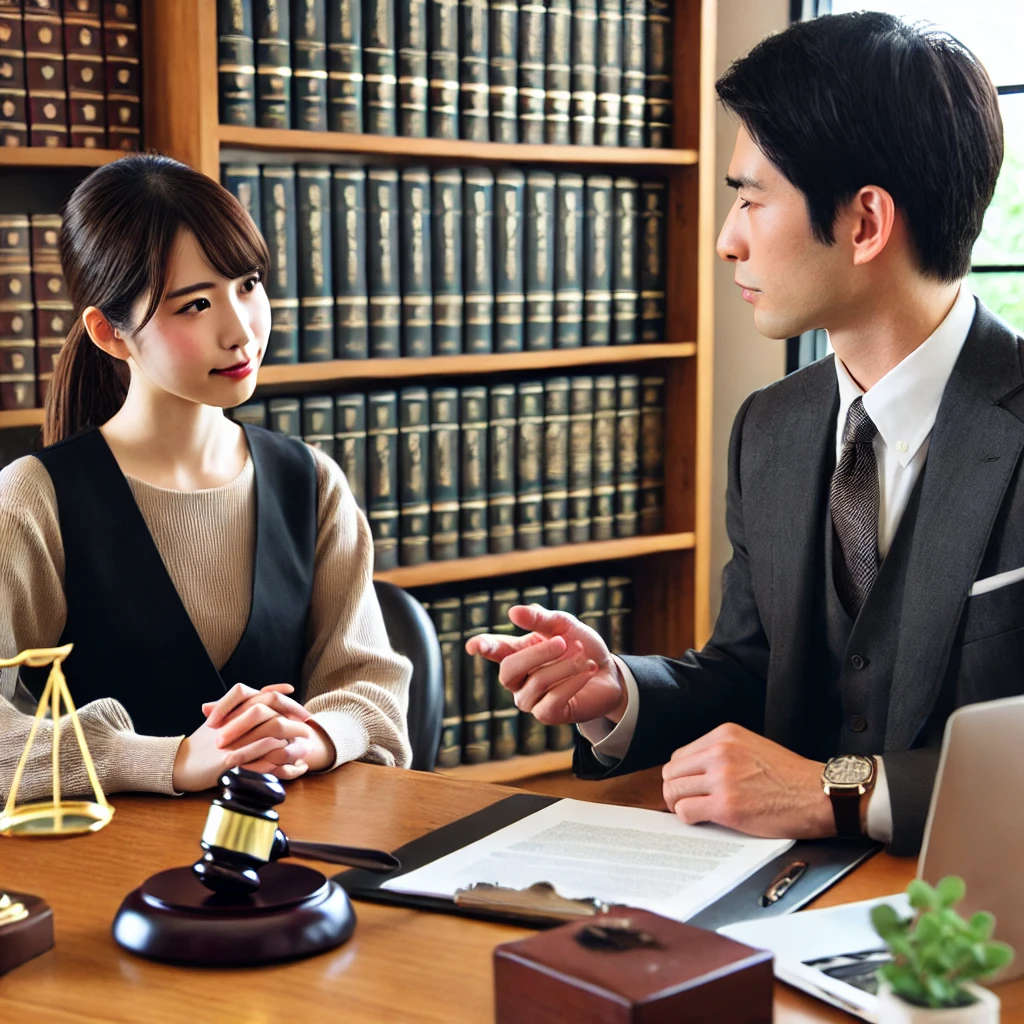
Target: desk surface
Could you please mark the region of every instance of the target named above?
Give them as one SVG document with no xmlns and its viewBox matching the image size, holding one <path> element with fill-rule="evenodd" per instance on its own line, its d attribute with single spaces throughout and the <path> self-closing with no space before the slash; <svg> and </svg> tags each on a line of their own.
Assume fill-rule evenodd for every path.
<svg viewBox="0 0 1024 1024">
<path fill-rule="evenodd" d="M 55 915 L 56 945 L 50 952 L 0 978 L 0 1018 L 5 1024 L 101 1022 L 291 1024 L 335 1018 L 350 1022 L 483 1021 L 493 1020 L 491 954 L 496 944 L 528 935 L 524 929 L 359 902 L 355 905 L 359 922 L 353 939 L 336 951 L 298 963 L 244 970 L 184 970 L 139 959 L 116 947 L 109 931 L 123 896 L 155 871 L 195 861 L 210 795 L 175 800 L 117 795 L 113 823 L 96 835 L 60 840 L 0 839 L 0 886 L 41 895 L 51 904 Z M 282 825 L 291 837 L 391 849 L 510 794 L 507 788 L 353 763 L 329 775 L 292 783 L 282 811 Z M 914 862 L 878 855 L 818 901 L 819 907 L 901 891 L 912 875 Z M 650 772 L 602 783 L 580 783 L 574 794 L 603 801 L 660 807 L 659 782 Z M 776 987 L 776 1024 L 854 1020 L 781 984 Z M 1024 980 L 1000 987 L 1004 1024 L 1024 1023 Z"/>
</svg>

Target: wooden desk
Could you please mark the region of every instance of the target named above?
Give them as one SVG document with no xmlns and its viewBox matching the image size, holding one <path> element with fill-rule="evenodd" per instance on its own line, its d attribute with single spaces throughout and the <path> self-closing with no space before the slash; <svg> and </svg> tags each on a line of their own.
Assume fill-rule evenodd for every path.
<svg viewBox="0 0 1024 1024">
<path fill-rule="evenodd" d="M 6 1024 L 106 1022 L 186 1024 L 298 1024 L 334 1020 L 350 1022 L 487 1021 L 493 1019 L 491 953 L 496 944 L 530 934 L 519 928 L 357 902 L 358 927 L 352 940 L 334 952 L 297 963 L 244 970 L 186 970 L 141 960 L 117 948 L 110 934 L 111 921 L 124 895 L 157 870 L 195 861 L 210 795 L 178 799 L 116 795 L 113 823 L 99 834 L 65 840 L 21 840 L 0 838 L 0 886 L 46 897 L 55 914 L 56 946 L 52 951 L 0 978 L 0 1020 Z M 291 837 L 394 849 L 420 835 L 509 795 L 506 788 L 353 763 L 327 776 L 292 783 L 281 824 Z M 819 901 L 821 906 L 899 891 L 913 874 L 913 862 L 879 855 Z M 657 779 L 648 773 L 604 783 L 577 783 L 573 793 L 604 801 L 659 806 Z M 780 984 L 777 991 L 775 1020 L 781 1024 L 853 1019 Z M 1004 1024 L 1024 1023 L 1024 981 L 1001 987 Z"/>
</svg>

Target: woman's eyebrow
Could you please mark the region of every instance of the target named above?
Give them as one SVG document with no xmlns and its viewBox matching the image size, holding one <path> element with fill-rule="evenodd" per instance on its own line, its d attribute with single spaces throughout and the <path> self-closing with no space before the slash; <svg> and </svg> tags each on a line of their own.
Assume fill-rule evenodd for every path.
<svg viewBox="0 0 1024 1024">
<path fill-rule="evenodd" d="M 200 282 L 176 290 L 168 294 L 164 300 L 171 300 L 193 292 L 213 288 L 214 282 Z"/>
</svg>

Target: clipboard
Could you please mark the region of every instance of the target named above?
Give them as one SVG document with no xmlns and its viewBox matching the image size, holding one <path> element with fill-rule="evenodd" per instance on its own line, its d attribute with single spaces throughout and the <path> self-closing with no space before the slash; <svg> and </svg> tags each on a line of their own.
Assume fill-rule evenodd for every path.
<svg viewBox="0 0 1024 1024">
<path fill-rule="evenodd" d="M 765 865 L 739 885 L 690 919 L 688 923 L 711 930 L 741 921 L 787 914 L 805 905 L 882 848 L 881 844 L 865 839 L 828 839 L 811 841 L 799 840 L 784 854 Z M 333 878 L 353 899 L 539 928 L 537 922 L 487 910 L 457 906 L 451 899 L 396 892 L 380 888 L 382 882 L 412 871 L 489 835 L 556 802 L 558 798 L 520 792 L 421 837 L 393 851 L 403 866 L 398 873 L 385 875 L 354 869 L 338 873 Z M 809 866 L 800 879 L 776 902 L 763 909 L 758 902 L 760 896 L 784 867 L 795 860 L 805 861 Z"/>
</svg>

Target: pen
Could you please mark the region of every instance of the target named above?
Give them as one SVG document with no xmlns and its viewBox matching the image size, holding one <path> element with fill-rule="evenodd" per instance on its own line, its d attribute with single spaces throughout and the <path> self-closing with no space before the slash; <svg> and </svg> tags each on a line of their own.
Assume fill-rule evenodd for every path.
<svg viewBox="0 0 1024 1024">
<path fill-rule="evenodd" d="M 808 863 L 801 861 L 794 861 L 787 865 L 772 881 L 760 896 L 758 902 L 761 907 L 769 907 L 780 899 L 789 889 L 807 871 Z"/>
</svg>

